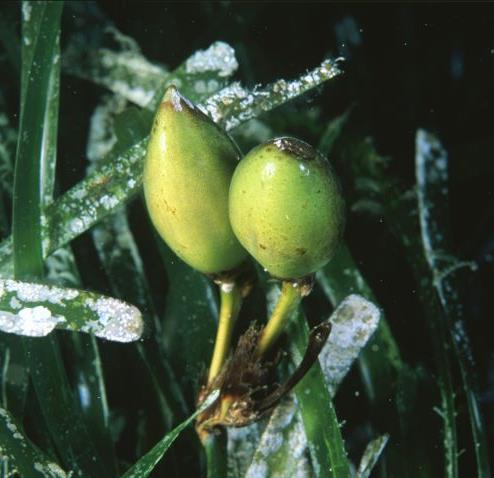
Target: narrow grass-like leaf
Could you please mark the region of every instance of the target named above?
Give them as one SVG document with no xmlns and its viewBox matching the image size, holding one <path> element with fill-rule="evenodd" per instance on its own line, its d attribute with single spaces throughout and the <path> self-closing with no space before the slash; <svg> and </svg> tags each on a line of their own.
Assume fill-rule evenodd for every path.
<svg viewBox="0 0 494 478">
<path fill-rule="evenodd" d="M 1 189 L 0 192 L 0 237 L 4 237 L 8 235 L 9 228 L 7 210 L 4 200 L 3 195 Z"/>
<path fill-rule="evenodd" d="M 25 436 L 20 427 L 12 415 L 5 408 L 0 408 L 0 460 L 7 460 L 12 473 L 16 472 L 18 476 L 25 478 L 68 478 L 68 475 L 61 469 L 59 465 L 50 460 Z"/>
<path fill-rule="evenodd" d="M 87 178 L 79 183 L 48 207 L 46 213 L 46 226 L 43 230 L 43 256 L 47 256 L 60 247 L 74 239 L 113 211 L 121 204 L 135 195 L 142 185 L 142 160 L 144 156 L 148 137 L 144 137 L 123 153 L 118 155 L 111 164 L 105 163 Z M 293 81 L 280 80 L 264 88 L 257 88 L 251 91 L 242 88 L 237 84 L 211 97 L 203 106 L 217 120 L 229 129 L 301 95 L 338 75 L 340 71 L 332 61 L 325 61 L 318 67 Z M 11 275 L 12 247 L 11 238 L 0 244 L 0 275 L 4 277 Z"/>
<path fill-rule="evenodd" d="M 357 474 L 357 478 L 369 478 L 372 471 L 380 457 L 389 439 L 389 435 L 383 435 L 377 438 L 376 438 L 369 443 L 366 448 L 363 455 L 358 468 Z"/>
<path fill-rule="evenodd" d="M 55 49 L 53 57 L 53 66 L 50 71 L 50 76 L 48 82 L 46 99 L 47 103 L 43 120 L 44 125 L 43 132 L 41 156 L 41 176 L 43 183 L 41 184 L 42 198 L 41 197 L 43 209 L 53 201 L 53 195 L 55 184 L 55 180 L 57 149 L 58 124 L 59 104 L 60 72 L 60 36 L 57 36 Z"/>
<path fill-rule="evenodd" d="M 452 378 L 449 336 L 446 323 L 443 319 L 439 303 L 433 289 L 432 280 L 422 250 L 418 220 L 415 203 L 416 198 L 415 194 L 403 194 L 394 181 L 387 177 L 384 170 L 385 161 L 377 154 L 370 139 L 354 138 L 345 154 L 355 170 L 356 176 L 364 175 L 375 181 L 383 204 L 385 217 L 393 232 L 402 244 L 415 276 L 421 301 L 424 305 L 424 320 L 428 328 L 432 343 L 437 374 L 436 382 L 438 386 L 441 398 L 440 416 L 443 421 L 443 436 L 445 460 L 445 477 L 458 477 L 458 445 L 457 441 L 455 391 Z M 424 440 L 420 437 L 421 429 L 408 420 L 405 425 L 414 436 L 411 443 L 418 456 L 413 461 L 426 463 L 428 450 L 423 447 Z M 392 449 L 393 441 L 388 448 Z"/>
<path fill-rule="evenodd" d="M 175 440 L 183 430 L 189 426 L 198 415 L 212 404 L 219 397 L 219 391 L 214 391 L 208 396 L 199 409 L 194 412 L 191 416 L 171 431 L 123 475 L 123 478 L 145 478 L 150 475 L 153 470 Z"/>
<path fill-rule="evenodd" d="M 48 70 L 48 75 L 46 87 L 46 93 L 42 99 L 46 103 L 42 105 L 44 112 L 42 127 L 40 164 L 41 173 L 40 177 L 43 182 L 40 186 L 42 197 L 42 208 L 52 201 L 55 176 L 56 154 L 58 127 L 60 72 L 60 34 L 56 36 L 53 52 L 50 54 L 52 65 Z M 21 83 L 21 97 L 22 105 L 27 100 L 26 95 L 30 80 L 28 75 L 32 75 L 36 67 L 33 63 L 35 49 L 31 42 L 35 43 L 42 26 L 43 16 L 40 11 L 45 8 L 43 2 L 35 2 L 25 1 L 22 8 L 23 18 L 22 76 Z M 36 55 L 36 63 L 40 60 L 39 55 Z M 35 77 L 36 82 L 40 79 Z M 31 124 L 26 127 L 31 128 Z"/>
<path fill-rule="evenodd" d="M 459 268 L 473 265 L 458 261 L 447 254 L 449 235 L 449 228 L 447 223 L 448 211 L 448 156 L 438 139 L 426 131 L 418 130 L 416 137 L 416 170 L 419 213 L 422 241 L 425 257 L 433 277 L 433 285 L 437 293 L 449 325 L 448 329 L 458 363 L 460 368 L 464 390 L 468 406 L 473 439 L 473 448 L 476 456 L 478 477 L 490 477 L 490 467 L 486 434 L 476 393 L 474 364 L 470 362 L 473 356 L 471 352 L 468 338 L 461 322 L 464 317 L 457 290 L 457 284 L 453 273 Z"/>
<path fill-rule="evenodd" d="M 351 478 L 351 473 L 349 463 L 347 458 L 339 424 L 321 366 L 317 361 L 294 390 L 298 401 L 310 452 L 312 463 L 316 477 L 345 478 Z M 289 330 L 290 343 L 294 345 L 291 348 L 294 359 L 299 363 L 308 344 L 308 327 L 304 316 L 298 313 Z"/>
<path fill-rule="evenodd" d="M 247 121 L 273 109 L 295 98 L 336 77 L 342 73 L 338 66 L 339 60 L 325 60 L 315 68 L 293 80 L 280 79 L 264 87 L 256 87 L 252 90 L 245 89 L 238 83 L 233 83 L 208 99 L 201 107 L 216 123 L 221 125 L 228 131 Z"/>
<path fill-rule="evenodd" d="M 319 361 L 324 378 L 321 383 L 305 383 L 305 389 L 296 389 L 298 403 L 305 408 L 305 419 L 310 421 L 310 414 L 317 414 L 317 410 L 310 408 L 315 405 L 307 395 L 323 395 L 322 389 L 327 389 L 329 401 L 333 398 L 339 385 L 362 349 L 375 331 L 380 320 L 380 312 L 373 304 L 360 296 L 352 295 L 343 300 L 331 317 L 332 331 L 320 354 Z M 330 442 L 311 443 L 307 438 L 302 425 L 298 422 L 295 414 L 297 407 L 295 403 L 286 402 L 278 407 L 272 415 L 263 433 L 247 475 L 254 477 L 261 468 L 270 475 L 291 476 L 299 472 L 304 476 L 310 476 L 304 453 L 307 446 L 312 446 L 313 460 L 315 453 L 321 471 L 318 476 L 333 476 L 330 474 L 324 475 L 324 467 L 328 468 L 328 464 L 318 457 L 327 453 L 326 447 L 333 449 L 338 443 Z M 311 440 L 316 438 L 328 440 L 324 430 L 332 428 L 329 422 L 322 420 L 328 416 L 323 413 L 320 416 L 320 426 L 323 431 L 318 436 L 314 432 Z M 296 355 L 300 357 L 300 350 L 296 349 Z"/>
<path fill-rule="evenodd" d="M 207 478 L 227 478 L 227 465 L 228 461 L 227 456 L 227 432 L 224 428 L 217 433 L 210 434 L 202 443 L 206 457 L 207 467 Z"/>
<path fill-rule="evenodd" d="M 138 340 L 142 334 L 143 324 L 141 314 L 136 307 L 113 298 L 105 297 L 95 293 L 79 290 L 26 282 L 1 279 L 0 284 L 0 329 L 5 332 L 34 337 L 46 336 L 56 328 L 79 331 L 93 334 L 99 337 L 120 342 L 128 342 Z"/>
<path fill-rule="evenodd" d="M 13 221 L 14 265 L 16 278 L 39 278 L 43 273 L 43 260 L 41 242 L 41 228 L 43 184 L 43 165 L 48 141 L 53 140 L 53 135 L 46 128 L 53 128 L 57 121 L 45 125 L 45 120 L 51 117 L 49 112 L 53 104 L 53 96 L 58 96 L 58 91 L 53 91 L 54 74 L 57 70 L 57 47 L 59 40 L 59 24 L 63 3 L 50 4 L 25 2 L 23 6 L 23 37 L 22 60 L 21 111 L 14 183 Z"/>
<path fill-rule="evenodd" d="M 349 109 L 340 116 L 335 118 L 328 123 L 324 131 L 319 140 L 318 145 L 318 150 L 329 158 L 331 159 L 331 154 L 334 147 L 336 143 L 340 138 L 343 130 L 347 123 L 350 117 L 352 109 Z"/>
</svg>

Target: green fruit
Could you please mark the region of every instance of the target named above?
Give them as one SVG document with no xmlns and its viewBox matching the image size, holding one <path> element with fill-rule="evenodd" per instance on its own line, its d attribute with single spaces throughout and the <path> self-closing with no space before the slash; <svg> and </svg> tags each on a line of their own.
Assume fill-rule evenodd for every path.
<svg viewBox="0 0 494 478">
<path fill-rule="evenodd" d="M 215 274 L 233 269 L 241 263 L 247 255 L 233 233 L 228 216 L 228 191 L 232 175 L 240 156 L 237 146 L 212 120 L 186 99 L 180 95 L 174 86 L 170 86 L 166 91 L 155 118 L 145 161 L 143 181 L 146 204 L 153 223 L 161 236 L 176 254 L 192 267 L 204 273 Z"/>
<path fill-rule="evenodd" d="M 282 137 L 267 142 L 255 148 L 241 161 L 234 174 L 230 188 L 230 219 L 234 232 L 243 246 L 273 276 L 283 279 L 297 279 L 314 272 L 326 264 L 333 255 L 341 237 L 344 225 L 344 204 L 338 182 L 327 160 L 308 144 L 295 138 Z"/>
</svg>

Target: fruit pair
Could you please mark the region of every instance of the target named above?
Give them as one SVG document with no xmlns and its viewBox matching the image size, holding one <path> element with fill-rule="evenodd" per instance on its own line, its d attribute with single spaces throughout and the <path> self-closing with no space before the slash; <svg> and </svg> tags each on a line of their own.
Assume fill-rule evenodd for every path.
<svg viewBox="0 0 494 478">
<path fill-rule="evenodd" d="M 167 89 L 155 118 L 148 146 L 143 179 L 147 207 L 155 227 L 174 252 L 192 267 L 213 277 L 220 287 L 220 310 L 217 334 L 207 381 L 199 393 L 199 404 L 213 388 L 220 388 L 220 398 L 197 418 L 197 431 L 203 443 L 207 442 L 210 430 L 219 426 L 242 426 L 258 418 L 277 402 L 305 373 L 316 358 L 329 332 L 327 324 L 314 334 L 316 346 L 312 344 L 298 370 L 285 385 L 253 401 L 252 390 L 271 390 L 267 380 L 276 364 L 268 359 L 268 351 L 276 341 L 302 297 L 310 291 L 311 274 L 328 262 L 338 244 L 343 226 L 343 203 L 337 181 L 327 161 L 305 142 L 292 138 L 277 138 L 255 148 L 240 162 L 240 153 L 234 142 L 211 120 L 172 86 Z M 247 287 L 242 267 L 248 252 L 272 275 L 283 281 L 281 294 L 266 327 L 257 330 L 254 325 L 240 340 L 232 356 L 228 362 L 233 325 Z"/>
<path fill-rule="evenodd" d="M 329 261 L 339 241 L 343 223 L 343 203 L 337 182 L 328 162 L 309 145 L 295 138 L 278 138 L 256 147 L 239 163 L 241 153 L 228 135 L 196 107 L 178 93 L 174 86 L 167 89 L 155 119 L 149 143 L 144 172 L 144 188 L 147 206 L 156 229 L 176 254 L 192 267 L 204 273 L 222 277 L 237 267 L 247 258 L 246 250 L 273 276 L 285 280 L 302 278 L 314 272 Z"/>
</svg>

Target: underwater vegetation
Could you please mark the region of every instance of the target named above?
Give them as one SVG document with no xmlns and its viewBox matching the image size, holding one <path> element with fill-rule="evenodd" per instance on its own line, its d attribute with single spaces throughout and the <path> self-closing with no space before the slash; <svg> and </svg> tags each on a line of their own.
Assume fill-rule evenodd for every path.
<svg viewBox="0 0 494 478">
<path fill-rule="evenodd" d="M 489 332 L 494 309 L 494 190 L 492 115 L 494 68 L 493 12 L 483 6 L 348 5 L 216 2 L 119 4 L 102 2 L 4 2 L 0 13 L 0 477 L 144 477 L 148 476 L 389 478 L 490 477 L 494 450 L 494 340 Z"/>
</svg>

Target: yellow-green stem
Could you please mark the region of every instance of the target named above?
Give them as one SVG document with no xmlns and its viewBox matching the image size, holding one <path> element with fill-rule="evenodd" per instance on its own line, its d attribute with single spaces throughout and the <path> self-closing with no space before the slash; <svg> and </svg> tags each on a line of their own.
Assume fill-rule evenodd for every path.
<svg viewBox="0 0 494 478">
<path fill-rule="evenodd" d="M 231 337 L 235 320 L 239 312 L 242 300 L 242 296 L 237 284 L 233 283 L 220 284 L 220 310 L 218 327 L 211 365 L 209 370 L 208 381 L 209 386 L 219 373 L 227 357 L 230 347 Z"/>
<path fill-rule="evenodd" d="M 302 292 L 300 284 L 287 281 L 283 281 L 281 292 L 275 307 L 272 313 L 269 321 L 263 331 L 257 347 L 258 355 L 261 356 L 265 354 L 276 341 L 284 329 L 292 313 L 300 303 L 302 296 Z"/>
</svg>

